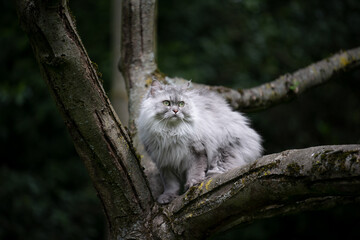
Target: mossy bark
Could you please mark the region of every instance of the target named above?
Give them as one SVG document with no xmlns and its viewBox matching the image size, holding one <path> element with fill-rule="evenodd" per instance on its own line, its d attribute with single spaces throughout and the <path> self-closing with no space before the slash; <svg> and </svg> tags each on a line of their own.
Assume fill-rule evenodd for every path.
<svg viewBox="0 0 360 240">
<path fill-rule="evenodd" d="M 199 185 L 191 188 L 188 192 L 176 199 L 165 209 L 173 223 L 176 232 L 190 237 L 195 233 L 202 237 L 209 236 L 215 232 L 226 230 L 236 225 L 244 225 L 256 219 L 272 217 L 278 215 L 300 212 L 306 210 L 332 206 L 341 203 L 360 201 L 360 145 L 345 145 L 341 146 L 323 146 L 297 150 L 289 150 L 279 153 L 265 156 L 257 160 L 254 164 L 241 168 L 235 169 L 227 173 L 208 179 Z"/>
</svg>

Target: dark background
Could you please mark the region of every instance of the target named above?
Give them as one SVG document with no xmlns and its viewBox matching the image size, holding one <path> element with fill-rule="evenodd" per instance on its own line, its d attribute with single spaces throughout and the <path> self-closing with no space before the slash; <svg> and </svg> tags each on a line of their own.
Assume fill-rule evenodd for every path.
<svg viewBox="0 0 360 240">
<path fill-rule="evenodd" d="M 171 76 L 180 76 L 196 82 L 240 88 L 248 88 L 273 80 L 279 76 L 306 66 L 340 51 L 360 46 L 360 0 L 283 1 L 271 0 L 160 0 L 158 12 L 158 61 L 160 70 Z M 19 27 L 13 1 L 2 0 L 0 4 L 1 23 L 0 34 L 0 165 L 0 239 L 104 239 L 106 227 L 100 204 L 83 165 L 76 153 L 65 127 L 39 71 L 26 35 Z M 258 113 L 247 114 L 252 120 L 253 127 L 263 136 L 266 154 L 294 148 L 303 148 L 318 145 L 360 143 L 360 70 L 340 74 L 325 85 L 312 89 L 295 100 Z M 360 205 L 348 205 L 343 207 L 257 221 L 246 227 L 220 235 L 215 239 L 302 239 L 306 238 L 337 239 L 360 239 Z M 70 5 L 77 22 L 77 28 L 92 60 L 98 64 L 103 77 L 107 93 L 111 84 L 111 37 L 111 1 L 72 0 Z"/>
</svg>

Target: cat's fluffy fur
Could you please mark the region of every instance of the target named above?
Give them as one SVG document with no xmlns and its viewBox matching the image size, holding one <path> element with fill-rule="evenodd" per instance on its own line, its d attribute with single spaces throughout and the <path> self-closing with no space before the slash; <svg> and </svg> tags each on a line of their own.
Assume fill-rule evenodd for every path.
<svg viewBox="0 0 360 240">
<path fill-rule="evenodd" d="M 221 173 L 253 161 L 261 155 L 262 150 L 260 137 L 254 130 L 249 127 L 248 120 L 238 112 L 233 112 L 223 98 L 215 93 L 204 90 L 195 90 L 186 86 L 164 85 L 155 80 L 149 90 L 142 103 L 137 124 L 140 138 L 144 145 L 146 150 L 159 169 L 164 188 L 163 194 L 159 196 L 158 202 L 162 204 L 168 203 L 181 192 L 201 181 L 207 176 L 212 174 Z"/>
</svg>

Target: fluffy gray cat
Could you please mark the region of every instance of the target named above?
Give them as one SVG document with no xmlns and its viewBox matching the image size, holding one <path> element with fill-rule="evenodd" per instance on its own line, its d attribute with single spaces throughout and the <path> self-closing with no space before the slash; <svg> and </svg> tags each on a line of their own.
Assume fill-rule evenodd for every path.
<svg viewBox="0 0 360 240">
<path fill-rule="evenodd" d="M 164 186 L 164 191 L 157 199 L 160 204 L 165 204 L 170 202 L 183 191 L 205 179 L 205 177 L 218 173 L 222 173 L 251 162 L 262 155 L 261 138 L 254 130 L 249 127 L 248 120 L 238 112 L 233 112 L 223 98 L 214 92 L 191 89 L 188 83 L 186 86 L 164 85 L 154 79 L 147 95 L 143 99 L 137 124 L 140 138 L 150 156 L 157 166 Z"/>
</svg>

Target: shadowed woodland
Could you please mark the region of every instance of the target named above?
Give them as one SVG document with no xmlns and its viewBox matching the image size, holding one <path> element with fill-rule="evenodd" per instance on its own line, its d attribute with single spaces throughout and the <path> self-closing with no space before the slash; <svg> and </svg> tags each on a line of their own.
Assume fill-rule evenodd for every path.
<svg viewBox="0 0 360 240">
<path fill-rule="evenodd" d="M 285 4 L 279 1 L 251 0 L 233 1 L 174 1 L 158 2 L 157 61 L 160 71 L 171 77 L 179 76 L 197 83 L 225 86 L 234 89 L 246 89 L 270 82 L 340 52 L 359 47 L 360 2 L 354 0 L 338 1 L 290 1 Z M 105 239 L 107 234 L 106 225 L 102 207 L 82 162 L 75 151 L 71 138 L 42 77 L 26 34 L 21 30 L 14 3 L 10 1 L 2 1 L 1 6 L 2 17 L 1 40 L 2 49 L 0 54 L 2 78 L 0 82 L 0 136 L 2 157 L 0 173 L 0 198 L 2 203 L 0 209 L 0 239 Z M 253 126 L 264 138 L 265 154 L 277 153 L 289 149 L 305 148 L 319 145 L 360 144 L 360 100 L 359 96 L 360 74 L 359 68 L 344 68 L 324 84 L 296 96 L 297 84 L 291 86 L 295 98 L 262 111 L 248 111 Z M 360 219 L 360 208 L 353 200 L 350 204 L 338 206 L 334 202 L 331 207 L 263 220 L 256 220 L 251 224 L 213 236 L 213 239 L 302 239 L 309 236 L 333 239 L 354 239 L 360 236 L 357 230 Z M 111 41 L 115 30 L 112 26 L 112 3 L 108 1 L 70 1 L 69 5 L 82 41 L 92 61 L 97 64 L 106 93 L 111 93 L 112 55 Z M 296 171 L 296 164 L 292 170 Z"/>
</svg>

